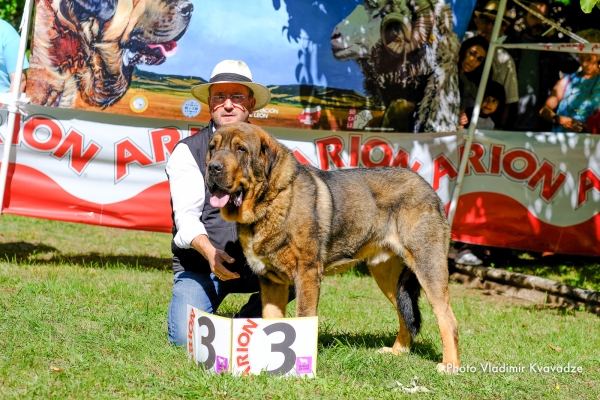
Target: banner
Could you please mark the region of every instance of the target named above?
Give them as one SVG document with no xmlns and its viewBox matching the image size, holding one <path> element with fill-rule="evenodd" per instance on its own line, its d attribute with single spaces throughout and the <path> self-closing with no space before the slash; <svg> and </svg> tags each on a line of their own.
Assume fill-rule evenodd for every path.
<svg viewBox="0 0 600 400">
<path fill-rule="evenodd" d="M 35 22 L 27 94 L 34 105 L 46 106 L 205 123 L 210 119 L 208 107 L 191 96 L 190 87 L 209 80 L 213 67 L 224 59 L 243 60 L 250 66 L 254 81 L 268 86 L 272 94 L 271 103 L 251 116 L 265 126 L 343 131 L 365 130 L 405 132 L 431 131 L 442 132 L 455 130 L 459 116 L 458 84 L 456 60 L 459 44 L 455 28 L 461 37 L 474 8 L 473 0 L 453 0 L 447 5 L 444 0 L 323 0 L 312 2 L 300 0 L 256 0 L 251 2 L 236 0 L 225 3 L 194 0 L 99 1 L 65 0 L 36 0 Z M 458 14 L 460 18 L 459 27 L 454 19 Z"/>
<path fill-rule="evenodd" d="M 28 116 L 19 121 L 15 136 L 3 211 L 11 214 L 126 228 L 166 232 L 171 232 L 171 214 L 168 183 L 164 169 L 175 144 L 182 138 L 197 133 L 203 125 L 184 121 L 171 121 L 120 116 L 109 116 L 92 112 L 27 106 Z M 600 135 L 557 133 L 525 133 L 494 131 L 478 132 L 469 155 L 469 162 L 453 226 L 453 238 L 464 242 L 537 251 L 600 256 Z M 390 166 L 411 168 L 428 181 L 446 205 L 450 202 L 458 173 L 459 159 L 464 144 L 463 133 L 401 134 L 397 133 L 309 131 L 265 127 L 268 131 L 292 150 L 299 161 L 326 170 L 345 168 Z M 0 109 L 0 149 L 5 144 L 6 112 Z"/>
</svg>

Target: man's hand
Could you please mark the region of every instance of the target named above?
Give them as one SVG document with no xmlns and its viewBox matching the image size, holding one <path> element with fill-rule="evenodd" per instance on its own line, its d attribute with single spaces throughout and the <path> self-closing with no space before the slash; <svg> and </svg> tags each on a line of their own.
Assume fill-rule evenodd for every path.
<svg viewBox="0 0 600 400">
<path fill-rule="evenodd" d="M 22 74 L 19 75 L 21 76 L 20 83 L 20 93 L 24 93 L 26 88 L 26 74 L 25 69 Z M 14 86 L 16 82 L 16 73 L 11 73 L 9 74 L 10 80 L 10 84 L 9 93 L 12 93 Z"/>
<path fill-rule="evenodd" d="M 224 251 L 216 248 L 212 245 L 206 235 L 199 235 L 194 238 L 191 244 L 193 248 L 199 252 L 208 260 L 212 273 L 218 278 L 223 281 L 240 278 L 240 275 L 227 269 L 223 264 L 223 262 L 230 263 L 236 261 Z"/>
</svg>

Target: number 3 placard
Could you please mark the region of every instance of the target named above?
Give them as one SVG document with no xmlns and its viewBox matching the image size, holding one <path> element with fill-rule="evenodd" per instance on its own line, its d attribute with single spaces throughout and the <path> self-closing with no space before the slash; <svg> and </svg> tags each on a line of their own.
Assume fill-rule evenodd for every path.
<svg viewBox="0 0 600 400">
<path fill-rule="evenodd" d="M 189 317 L 188 332 L 188 351 L 190 358 L 209 371 L 219 373 L 230 372 L 236 375 L 258 374 L 264 371 L 273 375 L 287 375 L 311 377 L 316 376 L 318 324 L 318 317 L 299 318 L 269 319 L 254 318 L 250 319 L 229 319 L 209 314 L 188 306 Z"/>
</svg>

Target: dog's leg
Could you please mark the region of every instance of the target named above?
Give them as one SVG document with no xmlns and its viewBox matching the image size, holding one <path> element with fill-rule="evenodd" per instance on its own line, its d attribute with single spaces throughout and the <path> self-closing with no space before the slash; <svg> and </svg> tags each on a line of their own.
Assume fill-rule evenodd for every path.
<svg viewBox="0 0 600 400">
<path fill-rule="evenodd" d="M 274 282 L 264 277 L 260 276 L 259 278 L 262 306 L 262 318 L 284 318 L 285 316 L 286 306 L 288 301 L 289 285 Z"/>
<path fill-rule="evenodd" d="M 434 257 L 430 257 L 429 260 L 419 262 L 415 260 L 415 266 L 414 270 L 421 285 L 432 307 L 438 323 L 443 345 L 443 361 L 437 367 L 438 371 L 442 372 L 451 373 L 455 372 L 454 368 L 459 367 L 458 325 L 450 304 L 450 299 L 448 285 L 448 269 L 445 257 L 439 257 L 437 262 Z"/>
<path fill-rule="evenodd" d="M 390 352 L 396 355 L 410 351 L 412 339 L 402 316 L 398 310 L 397 298 L 396 297 L 399 277 L 404 267 L 400 259 L 395 256 L 388 261 L 374 265 L 368 265 L 370 271 L 376 282 L 383 293 L 394 306 L 397 312 L 399 321 L 399 332 L 392 347 L 385 347 L 379 350 L 379 352 Z"/>
<path fill-rule="evenodd" d="M 296 317 L 302 317 L 317 316 L 318 304 L 320 292 L 320 285 L 321 277 L 319 273 L 319 267 L 314 264 L 310 265 L 299 263 L 297 275 L 295 280 L 296 298 Z"/>
</svg>

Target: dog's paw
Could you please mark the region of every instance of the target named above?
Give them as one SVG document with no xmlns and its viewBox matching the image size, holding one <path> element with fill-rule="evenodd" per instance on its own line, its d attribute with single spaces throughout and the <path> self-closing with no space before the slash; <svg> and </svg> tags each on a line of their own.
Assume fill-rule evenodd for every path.
<svg viewBox="0 0 600 400">
<path fill-rule="evenodd" d="M 396 355 L 402 355 L 400 354 L 405 353 L 409 352 L 409 349 L 400 349 L 389 347 L 384 347 L 377 350 L 377 353 L 381 354 L 390 353 Z"/>
<path fill-rule="evenodd" d="M 458 363 L 441 363 L 437 364 L 437 371 L 441 373 L 448 374 L 456 374 L 458 373 L 458 369 L 461 365 Z"/>
</svg>

